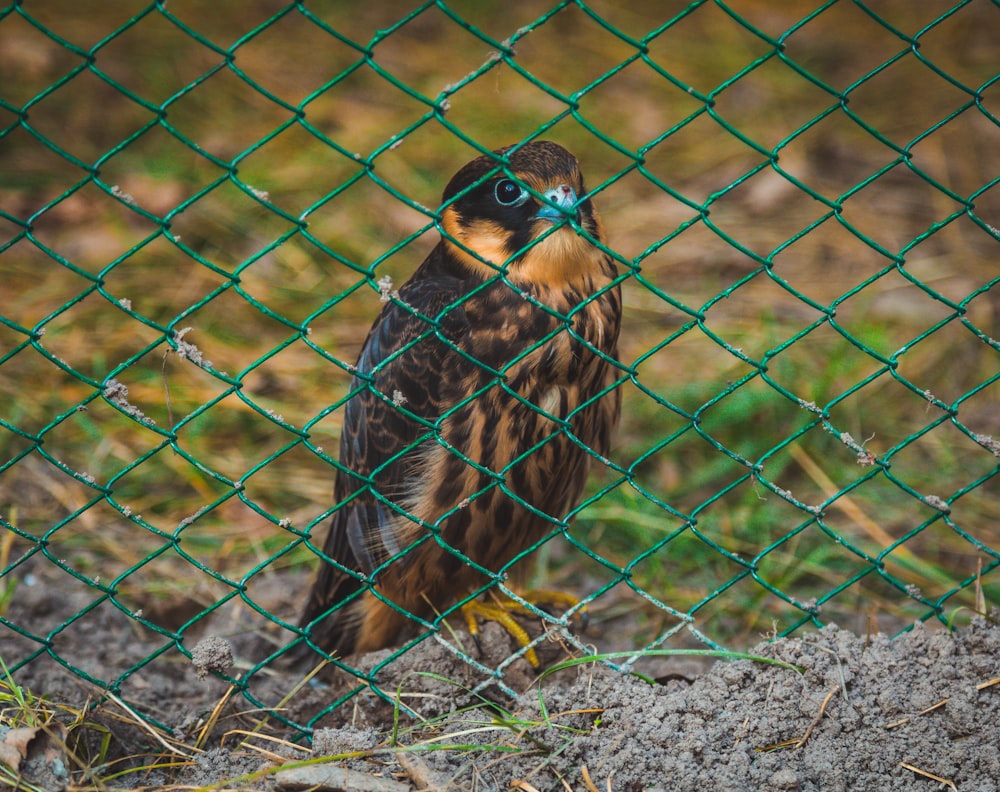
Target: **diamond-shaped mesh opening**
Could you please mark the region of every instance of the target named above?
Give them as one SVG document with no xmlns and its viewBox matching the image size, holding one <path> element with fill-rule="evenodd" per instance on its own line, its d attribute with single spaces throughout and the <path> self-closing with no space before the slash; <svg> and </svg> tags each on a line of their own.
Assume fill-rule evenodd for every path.
<svg viewBox="0 0 1000 792">
<path fill-rule="evenodd" d="M 209 266 L 231 272 L 270 249 L 297 229 L 294 218 L 279 215 L 262 205 L 267 195 L 254 193 L 255 185 L 239 185 L 229 180 L 216 182 L 185 205 L 183 210 L 172 218 L 170 230 L 175 241 Z M 248 232 L 244 226 L 251 221 L 253 230 Z"/>
<path fill-rule="evenodd" d="M 803 83 L 801 76 L 786 60 L 772 57 L 756 66 L 714 97 L 714 111 L 743 135 L 764 148 L 773 149 L 785 139 L 823 114 L 836 104 L 836 98 L 821 87 L 812 83 Z M 794 93 L 795 101 L 788 101 L 789 93 Z"/>
<path fill-rule="evenodd" d="M 322 311 L 311 318 L 307 340 L 311 347 L 342 365 L 342 369 L 348 366 L 353 367 L 360 352 L 364 338 L 359 336 L 356 328 L 367 320 L 381 307 L 380 295 L 371 283 L 352 271 L 334 271 L 333 275 L 344 284 L 340 293 L 332 300 L 325 302 Z"/>
<path fill-rule="evenodd" d="M 20 455 L 15 464 L 9 466 L 1 473 L 5 492 L 5 508 L 14 510 L 23 517 L 18 526 L 22 531 L 40 540 L 51 532 L 55 534 L 64 527 L 64 522 L 85 508 L 90 503 L 100 498 L 99 494 L 90 483 L 82 480 L 50 458 L 44 457 L 37 449 L 29 453 Z"/>
<path fill-rule="evenodd" d="M 23 236 L 5 250 L 11 259 L 10 268 L 5 270 L 5 297 L 4 316 L 25 332 L 29 331 L 91 288 L 91 282 L 84 276 L 54 259 L 50 254 Z"/>
<path fill-rule="evenodd" d="M 857 187 L 899 160 L 898 153 L 861 126 L 840 108 L 823 116 L 794 136 L 782 149 L 782 158 L 778 164 L 781 169 L 822 198 L 832 203 L 849 196 Z"/>
<path fill-rule="evenodd" d="M 33 132 L 68 158 L 74 158 L 88 167 L 106 155 L 108 151 L 152 123 L 155 117 L 149 109 L 127 97 L 89 70 L 80 70 L 34 103 L 29 110 L 29 123 Z M 76 100 L 82 94 L 93 97 L 93 102 L 84 104 Z"/>
<path fill-rule="evenodd" d="M 380 287 L 376 283 L 387 273 L 397 286 L 402 285 L 400 263 L 405 260 L 411 243 L 417 251 L 428 252 L 438 240 L 437 234 L 429 234 L 433 222 L 413 198 L 393 193 L 392 189 L 371 179 L 364 179 L 354 183 L 328 200 L 310 216 L 309 238 L 336 267 L 335 274 L 345 293 L 365 275 L 369 276 L 368 284 L 378 295 Z M 359 217 L 352 215 L 350 210 L 361 199 L 378 208 L 379 215 L 367 214 Z M 378 237 L 353 233 L 356 226 L 372 232 L 377 224 L 382 227 Z"/>
<path fill-rule="evenodd" d="M 703 112 L 696 111 L 691 115 L 679 121 L 677 126 L 664 141 L 660 143 L 646 155 L 643 171 L 659 185 L 680 192 L 685 199 L 702 203 L 766 162 L 766 156 L 746 142 L 733 135 L 715 118 Z M 700 148 L 704 155 L 696 160 L 680 153 Z M 699 185 L 698 191 L 682 190 L 680 185 Z"/>
<path fill-rule="evenodd" d="M 713 201 L 710 219 L 712 225 L 725 235 L 738 240 L 741 246 L 762 257 L 768 257 L 787 242 L 829 215 L 829 208 L 800 188 L 782 172 L 769 167 L 763 167 Z M 766 220 L 748 234 L 741 229 L 748 216 L 756 216 Z M 740 227 L 740 234 L 735 234 L 734 223 Z"/>
<path fill-rule="evenodd" d="M 971 3 L 952 14 L 949 4 L 941 4 L 938 10 L 939 16 L 934 20 L 928 20 L 928 29 L 922 30 L 919 39 L 921 57 L 937 70 L 970 91 L 974 90 L 996 78 L 995 64 L 991 55 L 992 41 L 989 33 L 990 27 L 1000 21 L 1000 12 L 995 5 L 984 3 Z M 961 41 L 963 46 L 952 46 L 955 41 Z"/>
<path fill-rule="evenodd" d="M 621 240 L 617 245 L 622 255 L 641 261 L 644 277 L 671 267 L 673 261 L 660 250 L 668 235 L 672 237 L 683 225 L 697 216 L 696 212 L 679 198 L 666 193 L 635 168 L 600 191 L 599 198 L 605 219 L 619 229 Z M 622 286 L 627 290 L 635 286 L 632 280 Z M 640 289 L 634 299 L 642 299 L 644 290 Z M 662 300 L 657 299 L 656 304 L 663 305 Z"/>
<path fill-rule="evenodd" d="M 704 96 L 714 92 L 757 59 L 773 52 L 773 47 L 753 30 L 741 24 L 715 4 L 683 5 L 674 3 L 674 7 L 661 16 L 656 30 L 663 28 L 649 43 L 648 59 L 674 80 Z M 692 50 L 700 46 L 707 39 L 718 41 L 720 57 L 696 68 L 690 56 Z"/>
<path fill-rule="evenodd" d="M 850 451 L 860 455 L 859 447 L 880 457 L 902 439 L 920 430 L 940 415 L 929 417 L 927 413 L 928 403 L 924 394 L 912 390 L 893 377 L 886 367 L 880 367 L 871 376 L 852 386 L 826 405 L 831 424 L 839 430 L 836 434 Z M 845 432 L 850 438 L 844 438 Z"/>
<path fill-rule="evenodd" d="M 991 183 L 995 177 L 990 173 L 985 172 L 970 163 L 957 162 L 948 155 L 949 148 L 960 140 L 968 141 L 966 144 L 982 151 L 981 147 L 988 144 L 996 135 L 997 123 L 972 105 L 956 115 L 949 114 L 947 122 L 935 130 L 933 134 L 922 138 L 908 147 L 912 155 L 910 162 L 926 178 L 932 179 L 939 186 L 954 193 L 963 198 L 967 198 Z"/>
<path fill-rule="evenodd" d="M 906 247 L 912 240 L 940 223 L 948 222 L 963 210 L 963 204 L 941 193 L 939 189 L 903 165 L 897 165 L 851 195 L 844 203 L 841 218 L 852 230 L 886 250 L 895 253 Z M 881 220 L 872 216 L 877 210 L 882 190 L 898 188 L 912 197 L 912 203 L 902 203 L 891 213 L 883 212 Z M 890 227 L 884 220 L 891 218 L 893 222 Z M 886 184 L 878 184 L 883 180 L 887 180 Z"/>
<path fill-rule="evenodd" d="M 831 217 L 781 248 L 772 258 L 774 274 L 793 285 L 812 299 L 825 305 L 833 305 L 834 301 L 853 293 L 858 286 L 877 276 L 892 265 L 891 259 L 856 235 L 835 218 Z M 862 293 L 873 287 L 865 286 Z"/>
<path fill-rule="evenodd" d="M 266 200 L 296 218 L 331 192 L 357 175 L 362 166 L 355 160 L 346 156 L 332 148 L 312 131 L 300 124 L 292 124 L 240 160 L 238 174 L 239 180 L 266 195 Z M 311 123 L 315 121 L 311 112 L 307 117 Z"/>
<path fill-rule="evenodd" d="M 250 393 L 242 399 L 235 395 L 228 395 L 205 405 L 202 409 L 184 416 L 177 428 L 178 446 L 187 454 L 197 459 L 212 456 L 219 457 L 219 461 L 210 471 L 231 482 L 241 481 L 255 466 L 255 447 L 265 450 L 267 456 L 277 454 L 297 438 L 282 426 L 284 417 L 263 404 L 258 404 Z M 228 438 L 238 434 L 238 440 L 234 443 Z M 219 452 L 225 444 L 225 456 Z"/>
<path fill-rule="evenodd" d="M 115 186 L 132 197 L 136 205 L 158 217 L 166 217 L 187 201 L 225 175 L 222 169 L 203 154 L 196 151 L 163 126 L 157 125 L 144 131 L 113 156 L 102 161 L 100 169 L 100 178 L 106 185 Z M 163 164 L 152 173 L 141 164 L 154 157 Z"/>
<path fill-rule="evenodd" d="M 612 33 L 579 8 L 571 6 L 545 24 L 535 29 L 518 46 L 517 64 L 558 95 L 567 96 L 578 93 L 613 70 L 636 53 L 635 47 Z M 564 49 L 567 40 L 572 40 L 581 51 L 589 53 L 587 58 L 578 54 L 569 56 L 576 62 L 573 69 L 565 69 L 565 62 L 550 57 L 551 51 Z"/>
<path fill-rule="evenodd" d="M 788 435 L 792 435 L 812 420 L 812 416 L 792 402 L 775 398 L 774 390 L 758 376 L 742 384 L 724 397 L 699 412 L 699 429 L 736 456 L 751 463 L 757 463 L 774 444 L 785 438 L 774 436 L 757 437 L 747 432 L 747 426 L 757 423 L 780 425 Z"/>
<path fill-rule="evenodd" d="M 437 183 L 423 165 L 414 163 L 411 157 L 412 150 L 433 150 L 441 145 L 445 139 L 439 126 L 435 122 L 418 126 L 399 138 L 378 154 L 368 175 L 369 179 L 384 191 L 379 199 L 371 192 L 373 199 L 381 208 L 384 216 L 388 221 L 388 234 L 385 238 L 385 249 L 401 240 L 400 231 L 410 234 L 415 233 L 428 226 L 433 220 L 433 213 L 439 202 L 443 186 Z M 356 200 L 356 193 L 345 196 L 350 200 Z"/>
<path fill-rule="evenodd" d="M 863 80 L 870 74 L 898 54 L 908 49 L 908 43 L 888 27 L 876 20 L 858 4 L 831 3 L 820 7 L 812 12 L 808 19 L 783 40 L 786 57 L 807 70 L 811 77 L 837 91 L 843 91 Z M 832 30 L 853 31 L 851 36 L 831 38 L 826 34 Z"/>
<path fill-rule="evenodd" d="M 195 467 L 182 455 L 169 448 L 165 448 L 143 458 L 122 472 L 115 482 L 115 503 L 126 512 L 125 517 L 140 520 L 147 528 L 170 535 L 181 520 L 197 512 L 203 505 L 229 493 L 231 487 L 224 481 L 220 481 L 207 466 Z M 162 500 L 165 491 L 176 491 L 176 496 L 169 503 Z M 140 536 L 142 532 L 130 526 L 129 530 Z"/>
<path fill-rule="evenodd" d="M 82 64 L 81 54 L 64 46 L 18 14 L 11 14 L 4 21 L 5 31 L 1 50 L 6 78 L 0 93 L 0 98 L 14 106 L 21 106 L 53 90 L 64 77 Z"/>
<path fill-rule="evenodd" d="M 637 150 L 659 137 L 668 129 L 702 107 L 699 101 L 666 81 L 643 60 L 632 60 L 623 68 L 612 69 L 594 77 L 592 84 L 575 78 L 569 85 L 588 88 L 578 99 L 578 115 L 593 129 L 600 130 L 602 134 L 612 135 L 615 140 L 630 150 Z M 538 53 L 537 57 L 541 63 L 546 56 L 544 51 Z M 598 174 L 587 172 L 588 179 L 593 180 Z M 622 102 L 623 95 L 630 97 L 629 101 Z M 614 152 L 608 151 L 608 160 Z"/>
<path fill-rule="evenodd" d="M 642 274 L 644 286 L 660 290 L 655 303 L 663 313 L 678 308 L 688 314 L 685 318 L 689 319 L 695 311 L 715 302 L 716 316 L 725 315 L 726 309 L 724 301 L 719 304 L 719 295 L 763 267 L 761 263 L 737 248 L 701 221 L 683 228 L 676 236 L 672 235 L 667 243 L 677 249 L 672 259 L 662 252 L 657 254 L 649 266 L 648 282 L 644 260 Z M 681 306 L 671 305 L 676 300 Z"/>
<path fill-rule="evenodd" d="M 451 95 L 446 120 L 456 128 L 499 139 L 523 139 L 538 130 L 537 118 L 554 118 L 568 111 L 567 102 L 548 93 L 519 71 L 497 67 L 479 75 Z M 470 160 L 474 155 L 472 151 L 459 148 L 463 156 Z M 484 61 L 490 56 L 486 51 Z"/>
<path fill-rule="evenodd" d="M 892 462 L 891 472 L 893 477 L 919 493 L 935 496 L 945 500 L 964 485 L 978 479 L 975 462 L 960 473 L 948 476 L 941 476 L 936 464 L 930 461 L 954 453 L 952 443 L 956 438 L 954 428 L 947 424 L 934 425 L 930 420 L 922 433 L 915 439 L 906 439 L 896 446 L 886 457 Z M 984 458 L 983 462 L 988 465 L 990 461 Z M 980 469 L 978 474 L 985 472 Z"/>
<path fill-rule="evenodd" d="M 969 104 L 972 98 L 967 91 L 961 89 L 913 55 L 909 53 L 870 77 L 850 92 L 848 109 L 881 135 L 900 147 L 904 147 L 925 134 L 942 121 Z M 887 87 L 901 82 L 925 84 L 928 95 L 927 101 L 915 103 L 904 96 L 893 96 Z"/>
<path fill-rule="evenodd" d="M 98 74 L 138 98 L 154 105 L 159 105 L 182 91 L 192 82 L 202 77 L 222 60 L 219 53 L 197 41 L 162 14 L 156 12 L 137 16 L 112 39 L 97 50 L 95 65 Z M 137 70 L 132 67 L 139 52 L 150 59 L 148 68 Z M 179 59 L 172 55 L 179 51 L 185 52 L 185 58 Z"/>
<path fill-rule="evenodd" d="M 32 239 L 51 255 L 71 264 L 75 268 L 96 276 L 116 261 L 122 259 L 126 261 L 159 230 L 154 223 L 137 216 L 117 199 L 93 183 L 86 183 L 47 208 L 32 221 Z M 102 219 L 99 228 L 95 230 L 90 227 L 96 217 Z M 129 184 L 129 189 L 142 188 L 138 179 Z M 155 199 L 156 193 L 151 189 L 143 198 Z"/>
<path fill-rule="evenodd" d="M 85 299 L 79 300 L 46 322 L 44 335 L 37 346 L 57 364 L 67 368 L 75 377 L 100 379 L 111 373 L 112 368 L 158 343 L 157 332 L 133 321 L 132 317 L 122 310 L 107 310 L 109 303 L 96 292 L 91 292 Z M 95 327 L 95 318 L 99 316 L 102 321 Z"/>
<path fill-rule="evenodd" d="M 383 70 L 410 91 L 431 99 L 446 86 L 439 83 L 439 75 L 434 63 L 443 43 L 447 41 L 456 72 L 460 74 L 471 73 L 483 63 L 485 42 L 471 31 L 456 29 L 453 20 L 439 7 L 431 6 L 415 11 L 394 27 L 390 36 L 380 37 L 371 51 L 371 59 L 379 70 Z"/>
<path fill-rule="evenodd" d="M 335 75 L 351 67 L 361 56 L 359 52 L 325 30 L 299 9 L 292 8 L 286 13 L 278 13 L 233 47 L 236 69 L 261 90 L 291 105 L 299 105 L 312 93 L 322 88 Z M 304 50 L 288 49 L 278 43 L 295 40 Z M 311 52 L 311 57 L 303 60 L 300 55 L 301 50 Z"/>
<path fill-rule="evenodd" d="M 10 143 L 9 156 L 0 155 L 4 164 L 5 178 L 2 189 L 13 193 L 8 200 L 9 211 L 16 211 L 20 217 L 26 219 L 77 186 L 86 176 L 85 172 L 67 162 L 65 158 L 51 149 L 31 133 L 17 126 L 13 126 L 6 130 L 5 140 Z M 20 156 L 14 156 L 16 150 Z"/>
<path fill-rule="evenodd" d="M 295 626 L 332 517 L 365 493 L 364 475 L 334 495 L 341 450 L 366 443 L 357 408 L 367 392 L 406 414 L 407 402 L 355 364 L 379 311 L 410 311 L 397 292 L 439 241 L 442 189 L 460 166 L 482 151 L 533 138 L 554 139 L 576 153 L 608 232 L 606 251 L 618 262 L 624 307 L 620 344 L 603 397 L 618 388 L 624 419 L 610 449 L 589 445 L 592 474 L 580 496 L 540 519 L 551 533 L 472 584 L 502 590 L 561 587 L 586 603 L 592 622 L 564 619 L 567 604 L 517 617 L 542 655 L 651 648 L 746 647 L 762 633 L 829 624 L 898 632 L 915 620 L 962 621 L 998 596 L 997 481 L 1000 450 L 996 250 L 1000 198 L 994 3 L 972 2 L 559 4 L 431 3 L 403 12 L 392 4 L 204 4 L 178 0 L 167 3 L 13 5 L 0 16 L 0 519 L 0 626 L 5 664 L 30 683 L 56 667 L 133 702 L 155 722 L 149 694 L 165 664 L 183 664 L 202 635 L 230 635 L 239 655 L 234 691 L 303 732 L 355 697 L 392 699 L 382 682 L 423 639 L 438 641 L 501 689 L 515 683 L 519 648 L 479 655 L 453 606 L 460 596 L 420 615 L 420 624 L 375 658 L 337 657 L 336 673 L 355 681 L 333 696 L 307 689 L 290 710 L 270 659 L 304 637 Z M 386 528 L 385 510 L 410 512 L 417 494 L 409 471 L 405 492 L 372 484 L 383 512 L 350 529 L 401 556 L 363 584 L 374 586 L 419 561 L 419 540 L 442 547 L 439 568 L 456 575 L 466 564 L 435 513 L 403 541 Z M 446 505 L 459 517 L 501 492 L 509 502 L 552 438 L 483 476 L 482 491 Z M 455 352 L 452 328 L 476 304 L 463 298 L 421 321 L 430 343 Z M 452 405 L 420 428 L 460 472 L 468 469 L 468 447 L 442 442 Z M 474 411 L 515 388 L 507 365 L 462 397 Z M 130 638 L 85 658 L 75 649 L 105 623 Z M 508 303 L 484 318 L 508 329 L 522 296 L 500 284 Z M 557 334 L 585 331 L 581 310 Z M 504 361 L 537 355 L 533 343 Z"/>
<path fill-rule="evenodd" d="M 982 342 L 963 325 L 957 322 L 953 322 L 936 330 L 933 337 L 940 337 L 951 342 L 948 354 L 925 349 L 900 357 L 896 371 L 901 378 L 911 383 L 929 399 L 933 398 L 948 405 L 992 382 L 997 371 L 991 367 L 992 357 L 989 352 L 984 356 Z M 919 342 L 924 345 L 930 344 L 930 336 Z"/>
<path fill-rule="evenodd" d="M 291 122 L 296 112 L 285 103 L 280 103 L 249 84 L 230 68 L 218 68 L 208 73 L 193 89 L 171 97 L 166 123 L 172 133 L 196 148 L 224 162 L 230 161 L 257 144 L 277 129 Z M 242 122 L 234 129 L 226 129 L 224 135 L 210 121 L 220 115 L 239 114 Z"/>
<path fill-rule="evenodd" d="M 198 244 L 192 233 L 186 239 L 174 240 L 161 235 L 117 261 L 105 277 L 105 288 L 108 294 L 120 307 L 148 320 L 165 326 L 186 311 L 204 295 L 223 288 L 228 281 L 226 276 L 194 259 L 179 247 L 178 242 L 190 247 Z M 171 273 L 169 283 L 152 288 L 149 280 L 164 273 Z"/>
</svg>

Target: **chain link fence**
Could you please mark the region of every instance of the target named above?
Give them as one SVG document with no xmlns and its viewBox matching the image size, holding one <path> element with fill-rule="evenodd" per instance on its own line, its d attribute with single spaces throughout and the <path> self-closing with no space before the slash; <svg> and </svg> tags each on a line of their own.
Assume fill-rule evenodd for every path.
<svg viewBox="0 0 1000 792">
<path fill-rule="evenodd" d="M 152 667 L 186 657 L 204 634 L 263 636 L 229 680 L 257 707 L 275 707 L 258 689 L 270 666 L 301 634 L 296 622 L 331 515 L 336 453 L 353 364 L 388 283 L 402 283 L 438 239 L 440 190 L 457 168 L 479 153 L 525 139 L 555 139 L 578 155 L 625 281 L 620 375 L 624 419 L 613 454 L 548 541 L 521 560 L 529 583 L 565 588 L 589 608 L 589 628 L 535 609 L 534 646 L 545 640 L 539 618 L 579 651 L 744 646 L 761 634 L 828 624 L 898 633 L 916 620 L 961 621 L 997 602 L 1000 558 L 1000 277 L 997 273 L 1000 177 L 996 3 L 823 2 L 557 3 L 428 2 L 417 5 L 301 2 L 81 4 L 24 0 L 0 8 L 0 655 L 16 679 L 51 664 L 118 696 Z M 94 635 L 112 616 L 137 643 L 111 660 L 87 652 Z M 359 685 L 298 726 L 306 726 L 378 680 L 378 669 L 428 636 L 426 632 L 370 671 L 354 669 Z M 487 672 L 502 684 L 512 658 Z M 433 639 L 451 640 L 441 616 Z"/>
</svg>

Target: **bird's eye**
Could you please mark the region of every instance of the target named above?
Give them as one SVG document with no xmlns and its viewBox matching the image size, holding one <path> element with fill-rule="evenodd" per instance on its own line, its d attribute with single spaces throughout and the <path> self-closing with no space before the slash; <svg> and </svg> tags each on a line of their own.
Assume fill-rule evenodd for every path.
<svg viewBox="0 0 1000 792">
<path fill-rule="evenodd" d="M 494 190 L 495 197 L 498 203 L 504 206 L 518 206 L 524 203 L 528 199 L 529 195 L 528 191 L 513 181 L 508 179 L 497 181 Z"/>
</svg>

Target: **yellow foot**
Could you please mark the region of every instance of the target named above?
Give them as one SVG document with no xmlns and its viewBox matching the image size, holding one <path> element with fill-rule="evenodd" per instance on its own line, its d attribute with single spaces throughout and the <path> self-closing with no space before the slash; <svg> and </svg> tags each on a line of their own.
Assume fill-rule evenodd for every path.
<svg viewBox="0 0 1000 792">
<path fill-rule="evenodd" d="M 490 603 L 474 600 L 462 606 L 461 610 L 466 622 L 468 630 L 480 651 L 479 619 L 493 621 L 499 624 L 523 647 L 528 647 L 531 642 L 531 638 L 525 629 L 518 623 L 513 614 L 534 615 L 528 608 L 513 600 L 501 602 L 492 591 L 494 602 Z M 567 609 L 580 605 L 578 599 L 564 592 L 544 590 L 532 590 L 523 595 L 523 599 L 537 605 L 542 603 Z M 524 654 L 525 659 L 533 668 L 538 669 L 540 664 L 534 648 L 528 648 Z M 588 619 L 585 608 L 579 613 L 584 627 Z"/>
</svg>

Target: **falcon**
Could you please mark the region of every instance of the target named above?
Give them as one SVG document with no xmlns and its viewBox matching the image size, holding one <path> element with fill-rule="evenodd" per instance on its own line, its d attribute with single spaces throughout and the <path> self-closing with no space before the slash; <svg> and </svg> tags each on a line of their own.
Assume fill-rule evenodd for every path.
<svg viewBox="0 0 1000 792">
<path fill-rule="evenodd" d="M 622 301 L 616 267 L 606 250 L 604 228 L 586 190 L 577 158 L 554 142 L 534 141 L 501 149 L 468 162 L 447 184 L 438 215 L 441 239 L 415 273 L 397 292 L 382 288 L 386 303 L 362 346 L 344 412 L 335 495 L 336 508 L 322 552 L 322 563 L 299 624 L 310 646 L 340 656 L 387 647 L 435 624 L 454 604 L 505 579 L 510 563 L 522 552 L 562 530 L 581 497 L 592 458 L 606 458 L 621 408 L 616 357 Z"/>
</svg>

